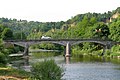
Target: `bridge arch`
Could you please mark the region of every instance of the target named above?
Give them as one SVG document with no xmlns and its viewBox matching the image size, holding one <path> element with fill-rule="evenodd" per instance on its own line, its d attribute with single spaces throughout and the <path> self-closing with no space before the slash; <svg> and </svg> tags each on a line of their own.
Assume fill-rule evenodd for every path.
<svg viewBox="0 0 120 80">
<path fill-rule="evenodd" d="M 108 45 L 104 42 L 98 41 L 77 41 L 71 44 L 72 46 L 78 44 L 85 42 L 96 43 L 100 44 L 104 46 Z"/>
<path fill-rule="evenodd" d="M 37 44 L 46 43 L 48 43 L 57 44 L 63 46 L 67 46 L 62 42 L 58 42 L 46 41 L 42 41 L 40 42 L 34 42 L 28 43 L 29 46 Z"/>
</svg>

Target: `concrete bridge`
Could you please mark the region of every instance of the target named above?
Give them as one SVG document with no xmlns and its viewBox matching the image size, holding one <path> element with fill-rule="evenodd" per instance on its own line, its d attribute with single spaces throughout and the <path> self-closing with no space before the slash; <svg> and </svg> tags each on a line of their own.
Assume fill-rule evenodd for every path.
<svg viewBox="0 0 120 80">
<path fill-rule="evenodd" d="M 90 42 L 97 43 L 103 45 L 103 53 L 101 54 L 104 54 L 106 49 L 110 49 L 113 45 L 120 44 L 119 42 L 109 41 L 111 40 L 106 40 L 92 39 L 42 39 L 38 40 L 4 40 L 5 43 L 10 43 L 15 44 L 21 46 L 23 46 L 25 48 L 24 51 L 24 55 L 27 56 L 29 51 L 27 50 L 29 50 L 29 46 L 35 44 L 39 44 L 44 42 L 48 43 L 47 42 L 55 44 L 57 44 L 61 45 L 65 47 L 65 56 L 70 56 L 71 55 L 70 51 L 71 53 L 71 46 L 73 46 L 73 45 L 85 42 Z"/>
</svg>

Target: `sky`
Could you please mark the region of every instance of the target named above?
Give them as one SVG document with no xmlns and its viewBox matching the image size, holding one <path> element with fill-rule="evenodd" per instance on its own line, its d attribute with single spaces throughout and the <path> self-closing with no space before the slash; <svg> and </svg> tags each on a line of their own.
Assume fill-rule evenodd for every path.
<svg viewBox="0 0 120 80">
<path fill-rule="evenodd" d="M 89 12 L 94 13 L 92 12 L 98 13 L 102 13 L 110 11 L 117 9 L 117 7 L 120 7 L 120 0 L 0 0 L 0 18 L 4 17 L 5 18 L 12 19 L 16 18 L 14 19 L 21 20 L 19 19 L 23 20 L 32 21 L 47 22 L 51 22 L 66 21 L 72 17 L 73 17 L 78 14 L 83 14 Z"/>
</svg>

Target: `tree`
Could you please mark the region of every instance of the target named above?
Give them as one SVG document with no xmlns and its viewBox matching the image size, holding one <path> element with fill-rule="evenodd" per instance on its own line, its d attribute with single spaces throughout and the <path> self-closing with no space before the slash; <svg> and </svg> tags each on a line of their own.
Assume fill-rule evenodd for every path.
<svg viewBox="0 0 120 80">
<path fill-rule="evenodd" d="M 26 39 L 26 35 L 22 32 L 16 32 L 18 33 L 14 33 L 14 39 Z"/>
<path fill-rule="evenodd" d="M 63 75 L 63 69 L 59 66 L 56 64 L 54 60 L 45 60 L 42 62 L 38 62 L 32 65 L 32 70 L 31 68 L 32 75 L 32 79 L 39 80 L 61 80 L 61 79 Z"/>
<path fill-rule="evenodd" d="M 5 28 L 6 27 L 1 24 L 0 25 L 0 39 L 2 34 L 2 33 Z"/>
<path fill-rule="evenodd" d="M 5 65 L 7 63 L 8 55 L 9 51 L 6 49 L 5 48 L 3 44 L 3 42 L 0 38 L 0 67 L 2 63 L 2 65 Z"/>
<path fill-rule="evenodd" d="M 2 35 L 2 39 L 7 40 L 8 39 L 12 39 L 13 37 L 13 33 L 9 28 L 5 28 L 3 31 L 1 37 Z"/>
<path fill-rule="evenodd" d="M 103 39 L 107 39 L 109 34 L 110 34 L 108 26 L 104 23 L 103 22 L 100 22 L 96 23 L 93 27 L 93 37 Z"/>
<path fill-rule="evenodd" d="M 109 38 L 115 41 L 120 41 L 120 20 L 115 21 L 117 22 L 112 22 L 110 25 L 110 33 Z"/>
</svg>

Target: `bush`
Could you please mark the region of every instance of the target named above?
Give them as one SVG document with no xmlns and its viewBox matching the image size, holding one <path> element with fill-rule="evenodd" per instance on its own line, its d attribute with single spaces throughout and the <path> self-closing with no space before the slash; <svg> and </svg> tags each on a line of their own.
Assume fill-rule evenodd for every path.
<svg viewBox="0 0 120 80">
<path fill-rule="evenodd" d="M 30 73 L 23 70 L 16 69 L 11 67 L 3 67 L 5 68 L 1 67 L 0 70 L 0 76 L 6 76 L 10 77 L 8 76 L 12 77 L 12 76 L 20 79 L 2 79 L 3 80 L 29 80 L 26 78 L 29 78 L 30 74 Z M 1 80 L 1 79 L 0 79 L 0 80 Z"/>
<path fill-rule="evenodd" d="M 5 64 L 6 64 L 7 60 L 6 62 L 6 56 L 2 53 L 0 51 L 0 65 Z"/>
<path fill-rule="evenodd" d="M 64 71 L 59 65 L 58 67 L 54 60 L 45 60 L 42 62 L 38 62 L 34 64 L 33 63 L 31 70 L 32 74 L 31 78 L 32 76 L 32 79 L 41 80 L 61 80 L 61 79 L 63 75 L 63 71 Z"/>
<path fill-rule="evenodd" d="M 118 45 L 114 45 L 111 50 L 113 52 L 119 52 L 120 50 L 120 46 Z"/>
</svg>

